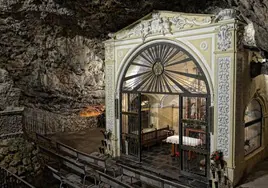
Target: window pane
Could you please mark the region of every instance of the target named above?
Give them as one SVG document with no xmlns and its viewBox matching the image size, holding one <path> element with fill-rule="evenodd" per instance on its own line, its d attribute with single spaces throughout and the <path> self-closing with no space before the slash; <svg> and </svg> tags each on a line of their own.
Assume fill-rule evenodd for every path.
<svg viewBox="0 0 268 188">
<path fill-rule="evenodd" d="M 252 124 L 252 125 L 245 128 L 245 141 L 244 145 L 245 155 L 249 154 L 250 153 L 255 150 L 261 146 L 261 122 L 256 122 L 258 123 Z"/>
<path fill-rule="evenodd" d="M 262 114 L 261 113 L 261 107 L 258 101 L 254 100 L 252 100 L 247 107 L 245 113 L 245 115 L 244 119 L 245 123 L 247 123 L 257 119 L 261 118 Z"/>
</svg>

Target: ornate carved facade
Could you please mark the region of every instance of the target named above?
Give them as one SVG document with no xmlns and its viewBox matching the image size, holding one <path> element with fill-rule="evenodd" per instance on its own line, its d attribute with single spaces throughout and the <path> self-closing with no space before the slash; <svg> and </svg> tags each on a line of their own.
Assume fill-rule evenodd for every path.
<svg viewBox="0 0 268 188">
<path fill-rule="evenodd" d="M 204 81 L 208 88 L 205 94 L 209 95 L 209 107 L 215 106 L 209 113 L 207 117 L 213 117 L 209 123 L 213 129 L 209 134 L 209 151 L 221 150 L 224 155 L 224 159 L 231 172 L 227 175 L 229 180 L 233 185 L 237 183 L 241 169 L 248 168 L 249 163 L 244 155 L 244 148 L 238 140 L 244 140 L 243 112 L 249 99 L 248 95 L 249 91 L 245 91 L 253 83 L 249 76 L 249 63 L 246 57 L 250 55 L 250 50 L 246 50 L 243 45 L 255 46 L 255 42 L 252 36 L 254 32 L 251 24 L 244 29 L 242 25 L 235 17 L 235 11 L 230 9 L 223 10 L 217 15 L 196 15 L 162 11 L 158 11 L 148 15 L 121 31 L 110 35 L 111 39 L 106 42 L 106 91 L 107 123 L 106 128 L 112 131 L 114 136 L 119 138 L 122 127 L 122 122 L 120 117 L 115 117 L 115 114 L 119 114 L 121 108 L 115 108 L 115 99 L 122 103 L 120 96 L 124 92 L 134 93 L 136 98 L 146 87 L 151 88 L 150 95 L 157 91 L 163 95 L 161 99 L 166 97 L 170 92 L 174 95 L 192 94 L 192 96 L 205 95 L 202 92 L 190 93 L 188 91 L 194 92 L 193 85 L 203 85 L 199 82 Z M 118 139 L 115 143 L 114 155 L 121 155 L 123 145 Z M 179 50 L 175 52 L 171 49 L 154 44 L 161 44 L 173 46 L 177 46 Z M 166 68 L 169 64 L 159 60 L 158 56 L 163 59 L 168 58 L 171 65 L 175 67 L 171 69 Z M 193 68 L 192 62 L 196 63 L 195 72 L 188 72 L 189 67 Z M 191 60 L 185 56 L 180 52 L 187 52 L 192 56 Z M 192 104 L 193 113 L 188 113 L 195 117 L 195 106 Z M 173 89 L 178 90 L 183 90 L 183 92 L 172 93 Z M 184 84 L 191 85 L 186 89 L 180 86 Z M 266 64 L 263 64 L 263 72 L 267 69 Z M 164 106 L 163 101 L 159 101 L 159 106 Z M 157 86 L 156 82 L 162 79 Z M 164 79 L 164 73 L 168 75 Z M 195 83 L 194 79 L 200 79 Z M 178 130 L 176 134 L 181 134 Z M 115 113 L 115 109 L 120 109 L 116 112 Z M 247 82 L 242 85 L 243 81 Z"/>
</svg>

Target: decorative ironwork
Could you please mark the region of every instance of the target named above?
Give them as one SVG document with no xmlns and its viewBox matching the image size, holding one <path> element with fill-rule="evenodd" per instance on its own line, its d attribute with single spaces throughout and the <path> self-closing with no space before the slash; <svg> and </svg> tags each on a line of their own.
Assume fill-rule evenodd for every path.
<svg viewBox="0 0 268 188">
<path fill-rule="evenodd" d="M 2 167 L 0 167 L 0 187 L 3 188 L 33 188 L 35 187 L 31 185 L 19 177 L 12 173 Z"/>
<path fill-rule="evenodd" d="M 141 120 L 140 115 L 141 107 L 140 94 L 139 94 L 122 93 L 121 114 L 121 142 L 122 146 L 121 151 L 124 155 L 130 156 L 138 160 L 140 160 L 141 159 L 140 154 L 140 144 L 141 136 L 140 138 L 141 132 Z"/>
<path fill-rule="evenodd" d="M 163 43 L 152 44 L 139 52 L 137 54 L 131 61 L 125 73 L 125 77 L 123 79 L 122 91 L 144 92 L 159 93 L 171 93 L 198 94 L 207 94 L 207 85 L 205 77 L 202 71 L 193 57 L 186 51 L 182 49 L 175 45 L 163 42 Z"/>
<path fill-rule="evenodd" d="M 155 144 L 160 136 L 160 141 L 164 140 L 168 135 L 165 131 L 151 130 L 145 133 L 141 128 L 141 94 L 146 95 L 147 93 L 160 94 L 174 94 L 179 95 L 179 135 L 180 161 L 181 173 L 187 175 L 193 175 L 206 181 L 209 175 L 209 160 L 210 142 L 208 120 L 208 110 L 210 102 L 208 84 L 205 76 L 197 61 L 185 50 L 174 44 L 163 42 L 152 44 L 139 51 L 130 61 L 123 75 L 121 86 L 121 152 L 129 157 L 133 157 L 141 161 L 142 146 L 148 147 Z"/>
</svg>

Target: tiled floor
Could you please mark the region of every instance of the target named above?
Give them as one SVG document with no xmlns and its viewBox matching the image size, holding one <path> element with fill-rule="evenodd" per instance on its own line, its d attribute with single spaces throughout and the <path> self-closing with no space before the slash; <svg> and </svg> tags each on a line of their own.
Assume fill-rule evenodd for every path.
<svg viewBox="0 0 268 188">
<path fill-rule="evenodd" d="M 171 144 L 164 144 L 160 145 L 156 145 L 149 148 L 144 148 L 142 151 L 142 165 L 147 168 L 149 169 L 153 169 L 154 172 L 168 176 L 170 176 L 176 178 L 180 176 L 179 172 L 180 166 L 178 157 L 172 157 L 171 154 Z"/>
</svg>

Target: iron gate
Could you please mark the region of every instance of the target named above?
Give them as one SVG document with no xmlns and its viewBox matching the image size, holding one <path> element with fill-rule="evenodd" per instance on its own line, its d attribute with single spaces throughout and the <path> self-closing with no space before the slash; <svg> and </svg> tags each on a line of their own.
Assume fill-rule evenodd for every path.
<svg viewBox="0 0 268 188">
<path fill-rule="evenodd" d="M 137 52 L 129 62 L 124 72 L 120 87 L 121 99 L 121 152 L 128 156 L 132 156 L 141 161 L 141 155 L 141 93 L 154 94 L 171 94 L 180 96 L 179 131 L 178 137 L 180 142 L 179 147 L 181 155 L 181 172 L 191 176 L 197 176 L 206 179 L 209 175 L 209 158 L 210 146 L 208 114 L 208 109 L 210 102 L 210 96 L 209 85 L 205 75 L 199 64 L 189 52 L 177 45 L 166 42 L 157 42 L 149 45 Z"/>
<path fill-rule="evenodd" d="M 209 175 L 210 153 L 210 129 L 208 116 L 209 98 L 207 97 L 200 97 L 180 96 L 180 100 L 179 127 L 179 142 L 181 166 L 181 173 L 187 175 L 196 176 L 199 178 L 206 180 Z"/>
<path fill-rule="evenodd" d="M 141 145 L 140 147 L 141 139 L 141 121 L 140 114 L 141 112 L 140 107 L 141 109 L 140 100 L 140 94 L 125 93 L 121 93 L 121 102 L 122 100 L 121 107 L 121 152 L 127 156 L 128 157 L 133 158 L 139 161 L 141 160 Z"/>
</svg>

